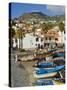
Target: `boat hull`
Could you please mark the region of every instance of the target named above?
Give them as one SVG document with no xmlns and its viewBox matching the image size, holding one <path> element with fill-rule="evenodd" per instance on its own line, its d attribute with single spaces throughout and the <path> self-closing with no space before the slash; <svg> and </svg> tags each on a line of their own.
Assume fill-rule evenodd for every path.
<svg viewBox="0 0 67 90">
<path fill-rule="evenodd" d="M 33 72 L 35 78 L 43 78 L 52 77 L 57 75 L 57 72 L 55 72 L 44 74 L 39 74 L 39 75 L 35 73 L 37 72 Z"/>
<path fill-rule="evenodd" d="M 53 69 L 55 67 L 51 67 L 49 68 L 42 68 L 48 70 L 50 69 Z M 41 68 L 36 67 L 33 69 L 38 70 Z"/>
</svg>

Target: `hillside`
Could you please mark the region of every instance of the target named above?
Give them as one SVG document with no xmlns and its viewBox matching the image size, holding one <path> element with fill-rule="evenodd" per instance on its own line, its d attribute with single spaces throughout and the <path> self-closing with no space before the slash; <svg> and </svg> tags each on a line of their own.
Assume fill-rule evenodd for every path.
<svg viewBox="0 0 67 90">
<path fill-rule="evenodd" d="M 49 20 L 57 20 L 55 21 L 65 20 L 65 16 L 63 15 L 53 16 L 49 16 L 41 12 L 33 12 L 29 13 L 25 13 L 19 17 L 15 19 L 22 21 L 23 20 L 38 19 L 43 19 L 48 21 Z"/>
</svg>

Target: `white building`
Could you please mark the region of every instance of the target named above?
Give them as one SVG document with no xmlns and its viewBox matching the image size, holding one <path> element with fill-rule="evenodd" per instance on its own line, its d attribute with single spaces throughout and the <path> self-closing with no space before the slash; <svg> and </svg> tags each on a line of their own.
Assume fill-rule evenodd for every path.
<svg viewBox="0 0 67 90">
<path fill-rule="evenodd" d="M 33 33 L 28 33 L 26 34 L 25 35 L 25 36 L 22 40 L 22 42 L 21 40 L 17 38 L 18 39 L 13 38 L 13 47 L 16 48 L 14 47 L 19 48 L 21 47 L 23 49 L 30 49 L 43 48 L 44 46 L 44 38 L 37 35 L 33 35 Z M 20 41 L 22 44 L 22 47 L 20 43 Z"/>
<path fill-rule="evenodd" d="M 24 38 L 23 39 L 23 49 L 29 49 L 42 48 L 44 47 L 44 39 L 42 37 L 35 35 L 34 37 L 33 33 L 29 33 L 31 34 L 26 34 Z"/>
<path fill-rule="evenodd" d="M 14 47 L 25 49 L 30 49 L 43 48 L 47 46 L 50 47 L 54 46 L 53 47 L 57 45 L 61 45 L 62 43 L 62 46 L 65 42 L 65 33 L 60 31 L 58 28 L 59 27 L 56 27 L 50 30 L 48 30 L 48 32 L 44 35 L 46 36 L 43 36 L 43 32 L 41 32 L 41 29 L 37 29 L 35 34 L 31 33 L 27 33 L 24 35 L 26 36 L 21 39 L 23 40 L 17 39 L 14 38 L 13 41 L 13 47 L 16 48 Z M 21 43 L 22 43 L 22 44 L 21 45 Z"/>
</svg>

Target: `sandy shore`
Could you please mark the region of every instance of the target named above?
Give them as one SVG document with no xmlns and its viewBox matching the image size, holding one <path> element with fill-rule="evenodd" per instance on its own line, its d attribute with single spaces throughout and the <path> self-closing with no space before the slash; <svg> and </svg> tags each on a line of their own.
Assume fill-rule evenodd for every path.
<svg viewBox="0 0 67 90">
<path fill-rule="evenodd" d="M 33 72 L 34 70 L 33 65 L 37 62 L 35 61 L 29 61 L 25 62 L 21 62 L 21 64 L 25 69 L 28 73 L 28 75 L 27 75 L 29 78 L 29 83 L 28 81 L 30 87 L 31 85 L 32 87 L 32 83 L 37 79 L 35 78 L 34 77 Z"/>
</svg>

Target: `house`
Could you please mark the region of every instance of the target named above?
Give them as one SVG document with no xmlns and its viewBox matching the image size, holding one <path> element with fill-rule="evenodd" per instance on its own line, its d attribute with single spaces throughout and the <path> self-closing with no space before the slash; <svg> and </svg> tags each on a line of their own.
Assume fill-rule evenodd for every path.
<svg viewBox="0 0 67 90">
<path fill-rule="evenodd" d="M 27 33 L 23 39 L 22 43 L 23 41 L 23 47 L 21 48 L 26 49 L 30 49 L 43 48 L 44 46 L 44 39 L 41 37 L 37 35 L 33 35 L 33 33 Z"/>
<path fill-rule="evenodd" d="M 54 29 L 48 30 L 48 31 L 44 36 L 44 47 L 48 46 L 49 47 L 53 47 L 61 45 L 63 42 L 62 43 L 62 38 L 61 31 L 56 27 L 52 28 Z"/>
<path fill-rule="evenodd" d="M 48 30 L 48 32 L 44 34 L 42 30 L 42 28 L 38 28 L 34 31 L 37 31 L 35 33 L 33 32 L 26 32 L 25 37 L 21 38 L 23 39 L 21 40 L 17 38 L 13 38 L 13 47 L 16 48 L 14 47 L 25 49 L 32 49 L 30 50 L 34 49 L 38 49 L 42 48 L 40 49 L 47 47 L 53 47 L 57 46 L 62 45 L 65 43 L 65 33 L 60 31 L 58 27 L 56 26 L 57 27 L 52 28 L 54 29 Z M 22 44 L 22 45 L 21 46 L 21 44 Z"/>
<path fill-rule="evenodd" d="M 35 35 L 32 33 L 27 33 L 26 32 L 25 37 L 24 36 L 22 40 L 21 40 L 18 38 L 13 38 L 13 48 L 17 48 L 20 49 L 18 48 L 27 49 L 25 50 L 32 49 L 30 50 L 40 48 L 44 48 L 44 38 L 43 37 L 36 34 Z M 22 47 L 21 45 L 22 42 Z"/>
</svg>

